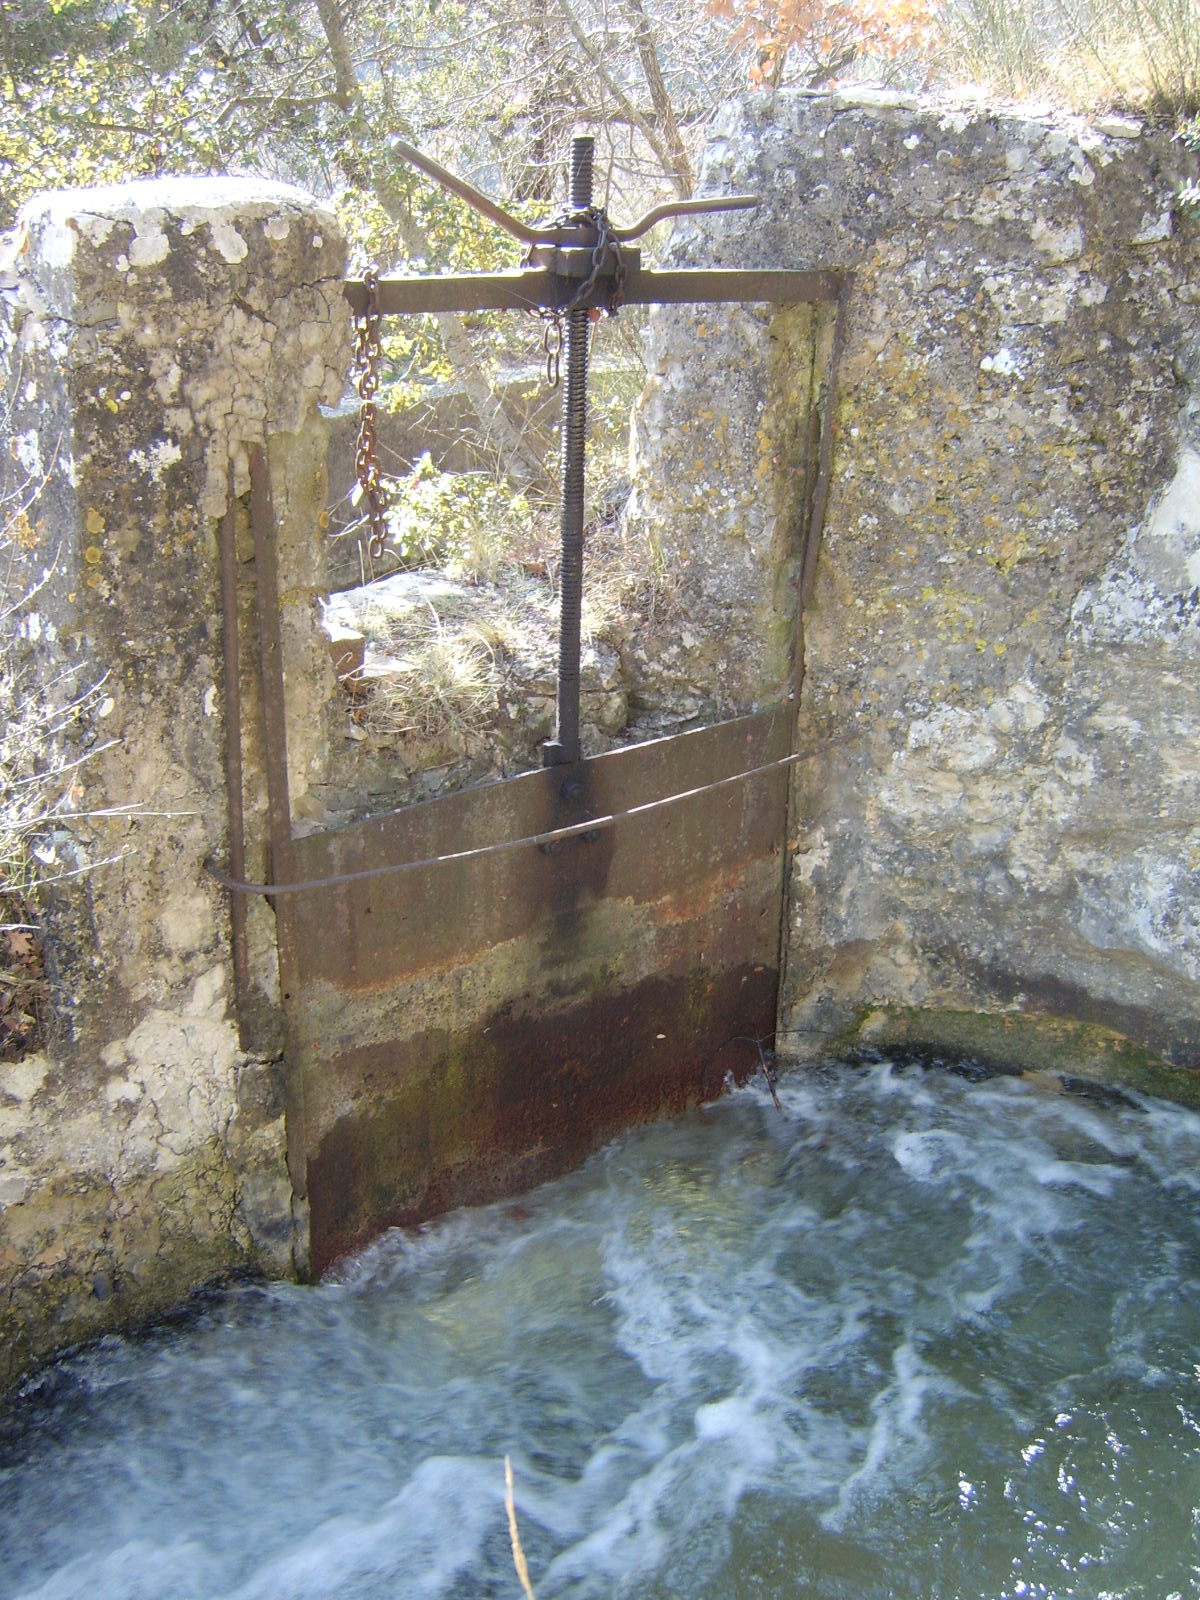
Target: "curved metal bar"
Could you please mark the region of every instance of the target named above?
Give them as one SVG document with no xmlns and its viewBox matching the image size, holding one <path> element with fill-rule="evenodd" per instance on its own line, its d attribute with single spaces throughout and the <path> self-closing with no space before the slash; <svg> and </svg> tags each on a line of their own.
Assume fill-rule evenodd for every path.
<svg viewBox="0 0 1200 1600">
<path fill-rule="evenodd" d="M 505 231 L 526 245 L 564 243 L 572 228 L 570 224 L 529 225 L 515 217 L 469 183 L 395 134 L 389 142 L 392 149 L 405 160 L 470 205 Z M 620 242 L 629 242 L 641 236 L 657 223 L 670 217 L 756 207 L 759 202 L 755 196 L 706 197 L 663 203 L 651 209 L 629 227 L 610 229 L 611 235 Z"/>
<path fill-rule="evenodd" d="M 390 146 L 402 158 L 466 202 L 509 234 L 526 244 L 549 243 L 558 242 L 559 234 L 551 228 L 531 226 L 514 217 L 476 188 L 421 152 L 398 136 L 391 136 Z"/>
<path fill-rule="evenodd" d="M 758 197 L 747 195 L 697 198 L 682 201 L 666 202 L 651 209 L 629 227 L 611 229 L 612 236 L 621 242 L 628 242 L 638 238 L 658 222 L 674 216 L 753 208 L 759 204 Z"/>
</svg>

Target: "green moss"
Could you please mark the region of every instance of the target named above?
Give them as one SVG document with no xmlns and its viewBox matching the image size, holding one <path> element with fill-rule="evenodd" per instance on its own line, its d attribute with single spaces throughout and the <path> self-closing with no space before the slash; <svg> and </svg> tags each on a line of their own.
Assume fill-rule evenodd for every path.
<svg viewBox="0 0 1200 1600">
<path fill-rule="evenodd" d="M 834 1043 L 835 1053 L 850 1054 L 865 1047 L 887 1051 L 896 1049 L 959 1061 L 974 1060 L 996 1071 L 1028 1075 L 1046 1074 L 1124 1088 L 1169 1100 L 1191 1108 L 1200 1108 L 1200 1071 L 1174 1066 L 1149 1049 L 1106 1027 L 1041 1013 L 991 1013 L 898 1006 L 866 1007 L 860 1010 Z"/>
</svg>

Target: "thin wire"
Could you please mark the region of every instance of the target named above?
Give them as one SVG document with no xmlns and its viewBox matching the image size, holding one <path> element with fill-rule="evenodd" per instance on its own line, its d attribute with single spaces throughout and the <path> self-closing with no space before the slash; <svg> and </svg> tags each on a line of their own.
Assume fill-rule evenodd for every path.
<svg viewBox="0 0 1200 1600">
<path fill-rule="evenodd" d="M 473 861 L 516 849 L 543 845 L 601 830 L 674 804 L 698 797 L 808 759 L 850 742 L 847 736 L 696 787 L 620 811 L 544 832 L 409 862 L 392 863 L 309 880 L 280 883 L 260 883 L 234 879 L 218 867 L 211 856 L 204 861 L 204 869 L 230 891 L 272 896 L 345 886 L 352 883 L 454 863 Z"/>
</svg>

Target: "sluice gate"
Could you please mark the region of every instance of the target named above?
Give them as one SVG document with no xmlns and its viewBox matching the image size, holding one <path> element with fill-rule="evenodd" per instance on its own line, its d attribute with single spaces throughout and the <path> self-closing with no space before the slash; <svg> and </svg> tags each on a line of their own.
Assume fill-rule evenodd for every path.
<svg viewBox="0 0 1200 1600">
<path fill-rule="evenodd" d="M 359 325 L 358 359 L 363 415 L 357 466 L 376 556 L 386 536 L 386 492 L 374 453 L 374 410 L 381 315 L 490 306 L 538 309 L 547 324 L 548 367 L 564 362 L 562 535 L 557 716 L 541 769 L 324 832 L 294 838 L 288 793 L 286 727 L 271 493 L 265 453 L 251 451 L 251 486 L 273 883 L 242 881 L 241 797 L 231 741 L 230 800 L 234 951 L 245 950 L 245 893 L 268 893 L 275 904 L 288 1081 L 288 1152 L 293 1191 L 308 1207 L 311 1268 L 318 1273 L 388 1225 L 414 1223 L 453 1206 L 509 1195 L 562 1171 L 623 1128 L 716 1096 L 726 1078 L 755 1071 L 775 1026 L 781 958 L 789 763 L 795 759 L 796 695 L 752 714 L 589 758 L 579 746 L 579 619 L 582 582 L 583 468 L 589 318 L 628 302 L 838 302 L 835 365 L 846 307 L 841 274 L 797 271 L 646 271 L 627 242 L 666 213 L 752 205 L 746 197 L 686 202 L 619 230 L 591 202 L 591 141 L 574 141 L 570 209 L 555 224 L 529 229 L 405 146 L 401 151 L 525 240 L 528 255 L 520 271 L 460 278 L 366 279 L 346 285 Z M 828 482 L 834 374 L 831 367 L 820 432 L 820 466 L 803 531 L 801 590 L 810 582 Z M 228 682 L 238 682 L 236 610 L 226 603 Z M 234 560 L 231 504 L 224 561 Z"/>
<path fill-rule="evenodd" d="M 786 708 L 581 761 L 564 782 L 563 768 L 549 768 L 295 843 L 292 870 L 307 880 L 447 856 L 432 864 L 298 895 L 293 1030 L 303 1088 L 306 1166 L 315 1269 L 390 1223 L 415 1221 L 453 1205 L 517 1191 L 558 1172 L 624 1127 L 717 1094 L 725 1074 L 757 1065 L 756 1035 L 773 1031 L 778 980 L 787 767 L 718 789 L 711 783 L 787 755 L 791 720 Z M 474 841 L 507 842 L 631 810 L 626 819 L 554 841 L 455 857 Z M 635 808 L 685 790 L 692 797 L 638 815 Z"/>
</svg>

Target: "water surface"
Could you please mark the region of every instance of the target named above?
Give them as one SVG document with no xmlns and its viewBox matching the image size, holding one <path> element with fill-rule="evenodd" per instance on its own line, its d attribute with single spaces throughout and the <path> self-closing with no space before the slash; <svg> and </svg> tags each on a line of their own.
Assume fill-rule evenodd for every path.
<svg viewBox="0 0 1200 1600">
<path fill-rule="evenodd" d="M 1113 1108 L 1009 1079 L 982 1081 L 886 1065 L 791 1075 L 781 1083 L 782 1114 L 756 1089 L 616 1143 L 574 1175 L 515 1203 L 454 1214 L 417 1232 L 389 1235 L 320 1289 L 240 1286 L 207 1303 L 188 1325 L 132 1342 L 105 1340 L 35 1383 L 0 1432 L 0 1595 L 29 1600 L 429 1600 L 518 1595 L 503 1505 L 503 1455 L 512 1454 L 522 1536 L 538 1598 L 944 1597 L 1190 1597 L 1200 1582 L 1200 1117 L 1149 1101 Z"/>
</svg>

